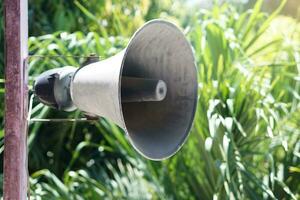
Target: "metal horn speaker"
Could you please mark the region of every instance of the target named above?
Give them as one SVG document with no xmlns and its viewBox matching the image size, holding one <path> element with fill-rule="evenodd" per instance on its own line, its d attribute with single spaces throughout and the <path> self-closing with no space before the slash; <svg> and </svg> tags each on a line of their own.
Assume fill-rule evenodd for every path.
<svg viewBox="0 0 300 200">
<path fill-rule="evenodd" d="M 162 20 L 152 20 L 144 25 L 134 34 L 126 48 L 114 56 L 104 60 L 88 64 L 80 68 L 66 67 L 62 68 L 54 75 L 48 71 L 38 77 L 34 87 L 36 94 L 43 103 L 68 111 L 76 108 L 90 115 L 104 117 L 114 122 L 125 131 L 131 143 L 137 151 L 147 158 L 154 160 L 161 160 L 169 157 L 178 151 L 185 141 L 190 130 L 194 117 L 197 101 L 197 75 L 193 51 L 183 33 L 172 23 Z M 52 74 L 51 85 L 49 79 Z"/>
</svg>

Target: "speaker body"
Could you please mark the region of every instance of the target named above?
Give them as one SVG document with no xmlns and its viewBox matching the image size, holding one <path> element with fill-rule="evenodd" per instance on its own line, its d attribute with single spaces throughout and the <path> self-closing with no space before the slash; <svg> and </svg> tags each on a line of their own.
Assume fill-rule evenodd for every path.
<svg viewBox="0 0 300 200">
<path fill-rule="evenodd" d="M 89 114 L 104 117 L 112 121 L 125 130 L 121 109 L 120 84 L 121 68 L 125 50 L 116 55 L 105 60 L 93 63 L 83 67 L 79 68 L 74 74 L 70 89 L 71 93 L 71 97 L 75 106 L 81 110 Z"/>
</svg>

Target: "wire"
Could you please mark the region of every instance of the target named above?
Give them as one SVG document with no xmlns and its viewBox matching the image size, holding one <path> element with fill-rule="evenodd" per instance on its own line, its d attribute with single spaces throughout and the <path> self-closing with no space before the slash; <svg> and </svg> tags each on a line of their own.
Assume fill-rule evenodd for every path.
<svg viewBox="0 0 300 200">
<path fill-rule="evenodd" d="M 98 121 L 98 117 L 97 119 L 81 118 L 31 118 L 33 103 L 35 97 L 36 97 L 33 93 L 30 97 L 29 103 L 28 114 L 27 121 L 29 126 L 30 122 L 43 122 L 47 123 L 47 122 L 51 123 L 66 122 L 94 122 Z"/>
<path fill-rule="evenodd" d="M 29 60 L 31 58 L 97 58 L 101 59 L 101 57 L 95 54 L 92 54 L 88 56 L 69 55 L 50 55 L 44 56 L 46 55 L 30 55 L 26 57 L 26 60 Z"/>
<path fill-rule="evenodd" d="M 53 119 L 49 118 L 47 119 L 39 118 L 34 118 L 30 119 L 30 122 L 55 122 L 53 123 L 62 122 L 94 122 L 98 121 L 98 119 L 94 119 L 82 118 L 73 119 L 65 118 L 51 118 Z"/>
</svg>

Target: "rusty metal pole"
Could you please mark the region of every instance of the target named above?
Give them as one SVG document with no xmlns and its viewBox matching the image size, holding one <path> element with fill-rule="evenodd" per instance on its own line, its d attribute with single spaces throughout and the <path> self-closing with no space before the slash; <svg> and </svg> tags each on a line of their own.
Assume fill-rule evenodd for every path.
<svg viewBox="0 0 300 200">
<path fill-rule="evenodd" d="M 27 43 L 28 37 L 28 31 L 27 0 L 4 0 L 5 24 L 5 76 L 5 128 L 4 151 L 4 181 L 3 185 L 4 189 L 4 200 L 25 200 L 27 195 L 27 184 L 28 180 L 27 169 L 27 147 L 26 143 L 27 139 L 27 103 L 28 93 L 27 84 L 26 59 L 28 52 L 28 47 Z"/>
</svg>

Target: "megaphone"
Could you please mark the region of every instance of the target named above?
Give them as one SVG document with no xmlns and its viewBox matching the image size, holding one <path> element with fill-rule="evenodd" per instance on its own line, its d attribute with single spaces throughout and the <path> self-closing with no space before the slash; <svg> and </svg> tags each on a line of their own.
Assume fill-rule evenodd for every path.
<svg viewBox="0 0 300 200">
<path fill-rule="evenodd" d="M 104 117 L 114 122 L 126 132 L 129 140 L 135 149 L 146 158 L 153 160 L 161 160 L 169 157 L 176 153 L 186 140 L 193 121 L 197 102 L 197 75 L 194 56 L 191 46 L 181 31 L 172 23 L 162 20 L 152 20 L 144 25 L 134 34 L 126 48 L 114 56 L 102 61 L 94 62 L 78 68 L 68 66 L 62 68 L 49 70 L 40 75 L 35 82 L 34 91 L 39 100 L 45 104 L 66 111 L 78 109 L 89 115 Z"/>
</svg>

